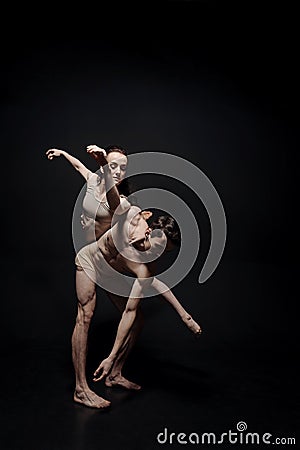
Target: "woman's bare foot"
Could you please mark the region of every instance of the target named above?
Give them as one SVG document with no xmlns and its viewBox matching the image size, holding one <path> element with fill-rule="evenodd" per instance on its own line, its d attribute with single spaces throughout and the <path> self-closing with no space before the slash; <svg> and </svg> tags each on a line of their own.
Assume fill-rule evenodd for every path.
<svg viewBox="0 0 300 450">
<path fill-rule="evenodd" d="M 106 378 L 105 383 L 105 385 L 109 387 L 120 386 L 130 390 L 140 390 L 141 388 L 141 386 L 135 383 L 131 382 L 121 375 L 118 375 L 114 376 L 110 375 Z"/>
<path fill-rule="evenodd" d="M 97 395 L 92 391 L 88 389 L 86 390 L 75 390 L 74 395 L 74 401 L 89 407 L 100 409 L 104 409 L 110 406 L 110 402 Z"/>
<path fill-rule="evenodd" d="M 190 315 L 187 316 L 182 318 L 182 319 L 189 329 L 196 335 L 200 335 L 202 332 L 200 325 L 196 323 Z"/>
</svg>

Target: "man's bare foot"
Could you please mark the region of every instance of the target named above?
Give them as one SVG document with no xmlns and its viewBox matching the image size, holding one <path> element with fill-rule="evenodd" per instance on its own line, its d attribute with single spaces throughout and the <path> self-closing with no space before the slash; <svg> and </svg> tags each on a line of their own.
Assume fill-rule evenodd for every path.
<svg viewBox="0 0 300 450">
<path fill-rule="evenodd" d="M 120 386 L 130 390 L 140 390 L 141 388 L 141 386 L 135 383 L 131 382 L 121 375 L 118 375 L 114 376 L 110 375 L 106 378 L 105 383 L 105 385 L 109 387 Z"/>
<path fill-rule="evenodd" d="M 195 322 L 192 317 L 188 315 L 188 316 L 182 318 L 182 319 L 187 326 L 194 334 L 199 335 L 203 332 L 202 331 L 200 325 Z"/>
<path fill-rule="evenodd" d="M 76 402 L 92 408 L 103 409 L 104 409 L 110 406 L 110 402 L 97 395 L 92 391 L 88 389 L 86 390 L 75 390 L 74 395 L 74 401 Z"/>
</svg>

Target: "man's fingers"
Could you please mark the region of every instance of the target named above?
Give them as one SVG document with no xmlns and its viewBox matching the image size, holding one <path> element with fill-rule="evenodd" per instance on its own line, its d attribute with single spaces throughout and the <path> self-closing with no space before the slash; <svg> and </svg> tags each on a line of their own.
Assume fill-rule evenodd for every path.
<svg viewBox="0 0 300 450">
<path fill-rule="evenodd" d="M 93 381 L 97 382 L 101 380 L 106 376 L 108 372 L 107 371 L 103 371 L 102 375 L 97 378 L 95 377 L 94 376 Z"/>
<path fill-rule="evenodd" d="M 97 369 L 96 369 L 93 375 L 96 376 L 97 376 L 100 370 L 100 368 L 99 368 Z"/>
<path fill-rule="evenodd" d="M 96 382 L 100 381 L 100 378 L 93 378 L 93 381 Z"/>
<path fill-rule="evenodd" d="M 95 370 L 94 375 L 95 376 L 99 375 L 99 374 L 103 369 L 101 365 Z"/>
</svg>

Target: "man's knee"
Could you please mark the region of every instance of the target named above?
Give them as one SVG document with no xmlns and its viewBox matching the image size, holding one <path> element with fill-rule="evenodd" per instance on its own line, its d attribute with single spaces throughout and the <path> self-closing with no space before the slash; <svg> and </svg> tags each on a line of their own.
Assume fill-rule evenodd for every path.
<svg viewBox="0 0 300 450">
<path fill-rule="evenodd" d="M 92 302 L 88 302 L 84 305 L 83 306 L 80 302 L 78 305 L 78 311 L 77 320 L 77 324 L 82 325 L 89 325 L 92 319 L 94 312 L 94 305 Z"/>
<path fill-rule="evenodd" d="M 88 289 L 90 290 L 86 290 L 83 292 L 77 292 L 77 296 L 79 304 L 83 307 L 84 307 L 89 304 L 94 303 L 96 298 L 96 293 L 95 289 Z"/>
</svg>

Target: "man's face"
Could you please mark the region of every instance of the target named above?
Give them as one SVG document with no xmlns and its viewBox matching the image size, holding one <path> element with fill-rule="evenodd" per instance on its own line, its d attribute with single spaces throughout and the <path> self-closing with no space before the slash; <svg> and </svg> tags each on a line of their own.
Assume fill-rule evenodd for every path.
<svg viewBox="0 0 300 450">
<path fill-rule="evenodd" d="M 148 238 L 151 232 L 152 231 L 147 222 L 147 219 L 151 217 L 152 213 L 148 211 L 143 211 L 135 215 L 131 221 L 129 227 L 129 243 L 137 246 L 141 246 L 145 250 L 145 244 L 148 240 Z"/>
<path fill-rule="evenodd" d="M 147 219 L 151 217 L 152 213 L 148 211 L 143 211 L 138 214 L 131 220 L 130 225 L 129 231 L 130 237 L 129 243 L 133 245 L 137 250 L 142 251 L 146 251 L 150 250 L 152 254 L 158 257 L 166 250 L 172 250 L 168 245 L 168 240 L 166 236 L 163 231 L 158 229 L 152 230 L 147 223 Z"/>
</svg>

